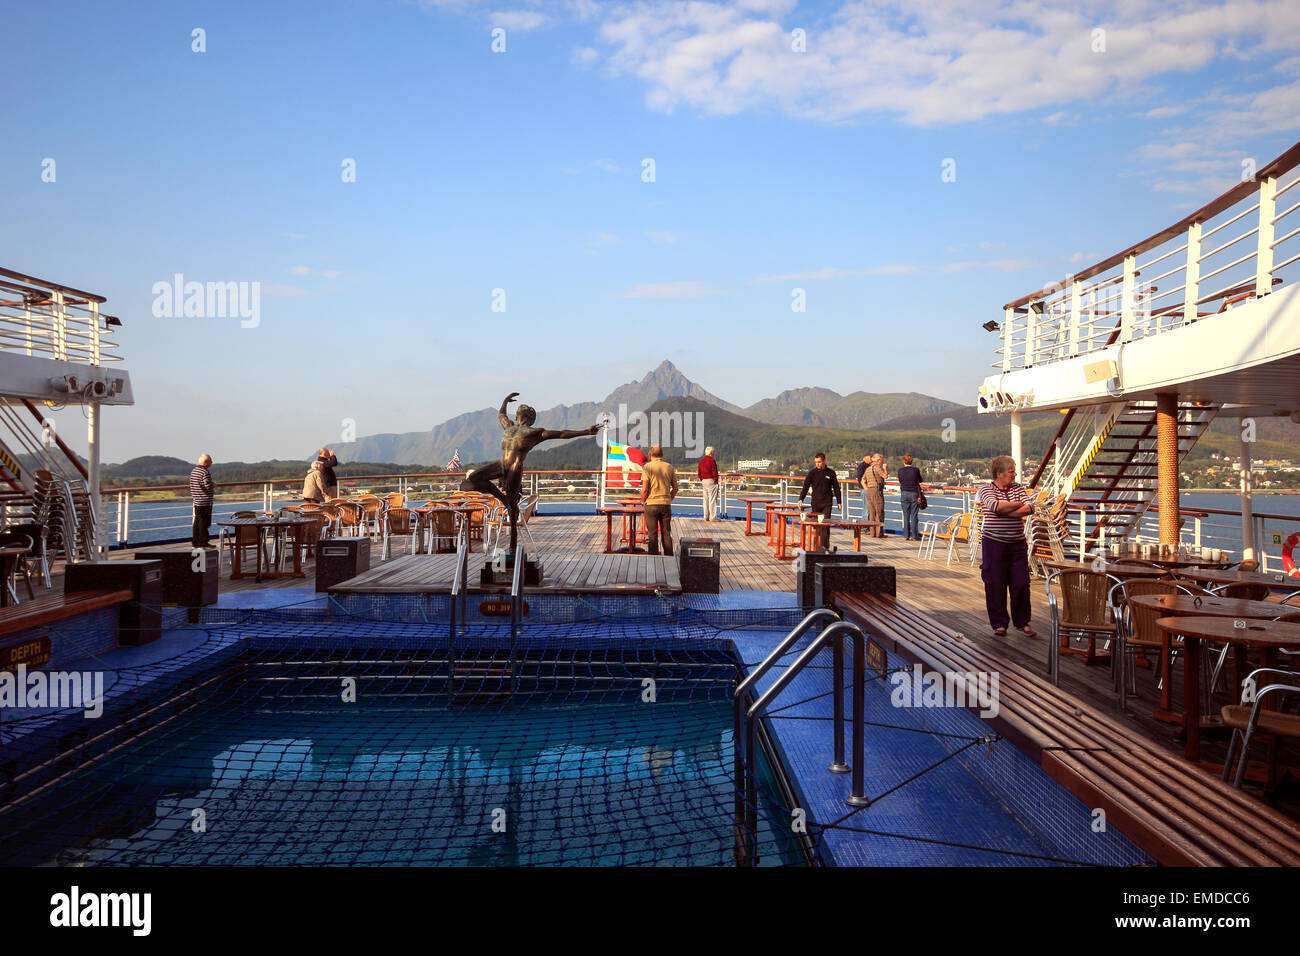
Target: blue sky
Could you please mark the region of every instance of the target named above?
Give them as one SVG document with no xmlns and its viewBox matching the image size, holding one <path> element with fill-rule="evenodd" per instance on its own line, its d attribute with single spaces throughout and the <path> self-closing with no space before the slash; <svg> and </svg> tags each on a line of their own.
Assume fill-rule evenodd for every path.
<svg viewBox="0 0 1300 956">
<path fill-rule="evenodd" d="M 794 386 L 921 392 L 968 402 L 993 357 L 994 338 L 980 328 L 1003 304 L 1164 227 L 1234 183 L 1247 156 L 1262 164 L 1290 146 L 1300 121 L 1300 6 L 1251 2 L 1071 6 L 971 0 L 913 10 L 904 4 L 748 2 L 378 2 L 35 4 L 8 13 L 11 35 L 46 39 L 9 45 L 4 74 L 0 265 L 107 295 L 138 403 L 106 414 L 106 461 L 153 453 L 249 460 L 300 455 L 339 438 L 344 418 L 363 434 L 419 430 L 518 390 L 536 407 L 596 399 L 668 358 L 711 391 L 742 406 Z M 237 318 L 155 318 L 153 285 L 179 272 L 189 281 L 260 282 L 260 324 L 244 329 Z M 60 420 L 61 435 L 83 448 L 79 414 Z M 805 289 L 807 312 L 791 312 L 793 289 Z M 491 312 L 493 289 L 505 289 L 506 312 Z M 41 181 L 43 159 L 56 160 L 56 181 Z M 492 52 L 493 28 L 504 28 L 506 52 Z M 805 31 L 805 52 L 791 50 L 794 29 Z M 644 159 L 655 160 L 655 182 L 642 181 Z M 206 51 L 193 52 L 193 29 L 203 29 Z M 346 159 L 356 161 L 355 183 L 340 176 Z M 940 177 L 947 158 L 955 159 L 956 181 Z"/>
</svg>

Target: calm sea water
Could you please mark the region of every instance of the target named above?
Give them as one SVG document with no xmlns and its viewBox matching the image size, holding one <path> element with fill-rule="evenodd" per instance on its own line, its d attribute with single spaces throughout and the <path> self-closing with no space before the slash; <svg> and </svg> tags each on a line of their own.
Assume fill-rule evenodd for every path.
<svg viewBox="0 0 1300 956">
<path fill-rule="evenodd" d="M 170 539 L 184 539 L 190 534 L 191 506 L 184 502 L 157 501 L 133 501 L 130 507 L 129 547 Z M 1270 540 L 1273 532 L 1285 537 L 1300 530 L 1300 495 L 1259 493 L 1253 497 L 1254 513 L 1281 517 L 1264 519 L 1264 538 L 1260 543 L 1268 554 L 1280 561 L 1281 547 Z M 1201 519 L 1201 544 L 1239 553 L 1242 545 L 1241 522 L 1237 515 L 1211 515 Z M 1239 496 L 1231 493 L 1187 492 L 1181 497 L 1184 510 L 1210 509 L 1236 512 L 1240 506 Z M 923 520 L 941 520 L 961 510 L 964 505 L 960 497 L 931 494 L 931 508 L 922 514 Z M 216 524 L 240 510 L 262 510 L 261 498 L 240 502 L 221 502 L 214 507 L 213 532 L 217 531 Z M 897 533 L 901 526 L 901 512 L 897 492 L 886 495 L 886 529 Z M 543 502 L 543 512 L 590 514 L 590 504 L 583 502 Z M 675 511 L 687 516 L 699 516 L 699 498 L 682 497 L 675 505 Z M 1143 520 L 1142 533 L 1154 538 L 1159 531 L 1154 513 Z M 114 507 L 106 514 L 110 540 L 115 540 L 117 515 Z M 727 514 L 733 518 L 744 519 L 744 506 L 731 499 Z M 860 496 L 852 493 L 849 497 L 851 515 L 857 517 L 861 507 Z M 1189 520 L 1184 530 L 1184 542 L 1194 543 L 1194 521 Z M 277 499 L 276 508 L 294 502 L 288 499 Z"/>
</svg>

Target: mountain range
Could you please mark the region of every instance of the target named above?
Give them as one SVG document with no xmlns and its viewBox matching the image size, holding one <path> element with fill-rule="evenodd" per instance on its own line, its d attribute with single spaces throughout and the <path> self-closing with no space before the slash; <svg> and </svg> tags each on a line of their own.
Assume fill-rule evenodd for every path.
<svg viewBox="0 0 1300 956">
<path fill-rule="evenodd" d="M 964 405 L 916 393 L 873 393 L 858 391 L 845 395 L 820 387 L 791 389 L 743 408 L 724 400 L 689 379 L 671 362 L 666 360 L 640 380 L 621 385 L 599 401 L 556 406 L 538 411 L 538 425 L 554 429 L 588 428 L 602 411 L 615 415 L 622 404 L 629 412 L 649 410 L 654 404 L 670 399 L 687 399 L 756 422 L 774 425 L 862 431 L 881 427 L 901 418 L 928 418 L 925 427 L 934 427 L 934 415 L 968 411 Z M 501 429 L 495 408 L 485 408 L 455 416 L 427 431 L 364 436 L 351 443 L 334 446 L 341 461 L 376 461 L 443 466 L 458 448 L 462 464 L 492 460 L 499 455 Z"/>
</svg>

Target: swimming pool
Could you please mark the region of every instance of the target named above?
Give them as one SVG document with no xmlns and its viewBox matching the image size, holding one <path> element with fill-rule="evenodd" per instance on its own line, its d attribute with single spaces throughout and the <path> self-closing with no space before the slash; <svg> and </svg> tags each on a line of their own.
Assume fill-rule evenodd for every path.
<svg viewBox="0 0 1300 956">
<path fill-rule="evenodd" d="M 166 700 L 150 700 L 148 726 L 94 747 L 101 754 L 53 780 L 49 793 L 13 813 L 0 813 L 0 863 L 88 865 L 734 865 L 731 699 L 737 663 L 728 653 L 691 653 L 688 673 L 675 662 L 638 654 L 612 663 L 605 653 L 523 654 L 507 667 L 496 652 L 463 654 L 454 664 L 450 695 L 445 656 L 348 651 L 276 653 L 244 649 L 235 657 L 186 677 Z M 765 765 L 760 840 L 764 864 L 804 864 L 805 860 Z M 501 690 L 503 679 L 515 684 L 509 696 Z M 116 711 L 140 713 L 140 702 Z"/>
<path fill-rule="evenodd" d="M 689 605 L 657 598 L 623 601 L 618 608 L 567 597 L 535 601 L 523 632 L 512 637 L 506 620 L 481 618 L 451 641 L 444 607 L 431 597 L 392 596 L 353 608 L 338 602 L 264 610 L 205 608 L 196 627 L 177 615 L 162 642 L 110 652 L 100 663 L 113 674 L 102 720 L 85 720 L 80 713 L 0 724 L 0 865 L 420 865 L 733 865 L 736 836 L 731 700 L 738 679 L 773 649 L 803 613 L 770 604 L 738 609 L 710 596 L 693 596 Z M 761 724 L 769 756 L 759 760 L 759 865 L 1145 865 L 1149 860 L 1115 829 L 1096 830 L 1093 811 L 1055 782 L 1034 761 L 964 708 L 898 709 L 884 678 L 869 679 L 864 763 L 869 807 L 848 808 L 846 775 L 829 773 L 831 666 L 821 659 L 800 672 Z M 809 633 L 758 685 L 768 686 L 812 637 Z"/>
</svg>

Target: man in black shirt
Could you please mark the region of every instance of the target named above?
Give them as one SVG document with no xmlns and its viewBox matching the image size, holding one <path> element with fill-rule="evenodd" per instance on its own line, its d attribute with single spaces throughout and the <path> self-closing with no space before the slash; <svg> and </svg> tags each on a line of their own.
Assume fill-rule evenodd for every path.
<svg viewBox="0 0 1300 956">
<path fill-rule="evenodd" d="M 819 452 L 814 459 L 815 467 L 808 472 L 804 482 L 798 499 L 801 504 L 811 489 L 812 514 L 829 520 L 832 513 L 832 499 L 837 506 L 841 501 L 839 484 L 834 470 L 825 467 L 825 455 Z M 828 551 L 830 542 L 830 528 L 818 528 L 818 549 Z"/>
</svg>

